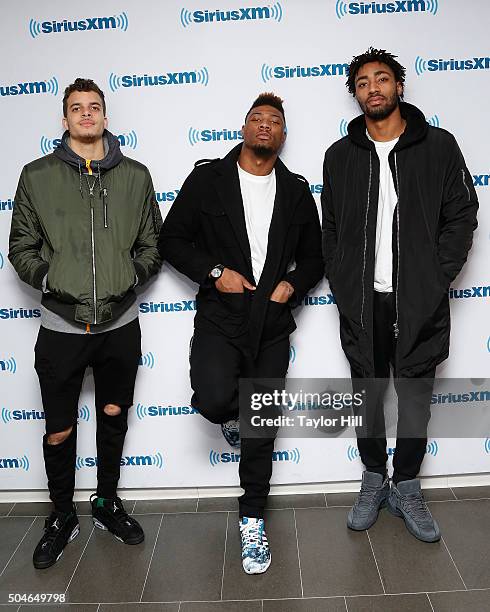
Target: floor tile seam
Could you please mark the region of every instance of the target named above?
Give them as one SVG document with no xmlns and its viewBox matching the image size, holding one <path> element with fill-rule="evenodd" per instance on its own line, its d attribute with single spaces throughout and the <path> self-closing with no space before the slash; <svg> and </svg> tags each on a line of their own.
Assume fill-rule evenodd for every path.
<svg viewBox="0 0 490 612">
<path fill-rule="evenodd" d="M 35 521 L 36 517 L 35 516 L 27 529 L 7 562 L 3 569 L 0 573 L 0 578 L 2 577 L 5 571 L 23 542 Z"/>
<path fill-rule="evenodd" d="M 465 588 L 465 590 L 468 590 L 467 586 L 464 580 L 458 567 L 455 562 L 450 550 L 445 541 L 444 537 L 440 537 L 447 551 L 456 570 Z"/>
<path fill-rule="evenodd" d="M 344 597 L 344 603 L 346 610 L 346 612 L 349 612 L 347 601 L 347 599 L 345 595 Z"/>
<path fill-rule="evenodd" d="M 142 602 L 144 591 L 146 587 L 147 581 L 149 574 L 154 555 L 160 532 L 164 517 L 164 514 L 162 514 L 157 532 L 154 543 L 151 556 L 149 562 L 142 589 L 139 601 Z"/>
<path fill-rule="evenodd" d="M 221 579 L 220 600 L 223 600 L 224 576 L 225 572 L 226 557 L 227 545 L 228 532 L 229 520 L 229 512 L 227 512 L 226 524 L 225 533 L 225 537 L 223 557 L 222 575 Z"/>
<path fill-rule="evenodd" d="M 89 543 L 94 532 L 96 526 L 92 526 L 92 529 L 81 553 L 77 563 L 68 583 L 65 589 L 64 594 L 66 595 L 70 586 L 74 576 L 78 568 L 82 558 Z"/>
<path fill-rule="evenodd" d="M 16 504 L 15 501 L 12 505 L 12 506 L 6 516 L 8 517 L 8 515 L 9 517 L 14 508 Z"/>
<path fill-rule="evenodd" d="M 304 598 L 304 593 L 302 575 L 301 562 L 300 558 L 299 543 L 296 518 L 296 511 L 293 507 L 293 515 L 295 530 L 296 544 L 298 561 L 299 573 L 300 581 L 301 593 L 301 597 Z"/>
<path fill-rule="evenodd" d="M 458 498 L 452 487 L 449 487 L 449 489 L 454 497 L 455 499 L 459 499 Z"/>
<path fill-rule="evenodd" d="M 431 606 L 431 611 L 434 612 L 434 610 L 431 600 L 429 596 L 429 593 L 426 593 L 427 598 L 429 602 L 430 608 Z"/>
<path fill-rule="evenodd" d="M 369 530 L 366 530 L 366 534 L 370 545 L 371 550 L 375 563 L 378 574 L 384 594 L 386 594 L 386 591 L 383 579 L 381 575 L 381 574 L 377 560 L 371 540 L 369 533 Z"/>
</svg>

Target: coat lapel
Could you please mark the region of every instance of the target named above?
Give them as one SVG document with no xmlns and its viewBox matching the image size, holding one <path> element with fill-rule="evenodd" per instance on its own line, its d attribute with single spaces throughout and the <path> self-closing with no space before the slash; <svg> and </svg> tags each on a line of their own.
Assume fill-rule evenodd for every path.
<svg viewBox="0 0 490 612">
<path fill-rule="evenodd" d="M 224 210 L 228 217 L 233 228 L 238 243 L 241 249 L 247 263 L 251 267 L 250 261 L 251 253 L 246 226 L 243 203 L 238 175 L 238 171 L 236 165 L 241 146 L 240 145 L 232 150 L 222 161 L 216 168 L 216 176 L 214 184 Z"/>
</svg>

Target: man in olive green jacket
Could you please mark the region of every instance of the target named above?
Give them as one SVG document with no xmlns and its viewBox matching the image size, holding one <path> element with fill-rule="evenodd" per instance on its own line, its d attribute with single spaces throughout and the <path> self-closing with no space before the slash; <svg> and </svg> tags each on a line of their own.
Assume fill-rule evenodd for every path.
<svg viewBox="0 0 490 612">
<path fill-rule="evenodd" d="M 148 168 L 122 155 L 118 139 L 107 130 L 104 94 L 92 80 L 77 79 L 65 91 L 63 102 L 63 124 L 66 130 L 60 144 L 52 154 L 27 164 L 22 171 L 15 199 L 9 243 L 9 259 L 22 280 L 42 291 L 40 329 L 35 348 L 35 366 L 39 379 L 46 423 L 43 450 L 49 490 L 55 508 L 46 521 L 44 533 L 33 554 L 34 567 L 46 569 L 59 559 L 66 544 L 79 534 L 79 525 L 73 500 L 75 473 L 78 402 L 85 369 L 91 365 L 94 374 L 97 427 L 97 492 L 91 498 L 94 525 L 109 531 L 126 544 L 137 544 L 143 541 L 144 533 L 136 520 L 128 516 L 116 492 L 129 408 L 133 402 L 134 385 L 141 352 L 141 336 L 134 287 L 144 283 L 160 269 L 161 260 L 156 247 L 161 220 Z"/>
</svg>

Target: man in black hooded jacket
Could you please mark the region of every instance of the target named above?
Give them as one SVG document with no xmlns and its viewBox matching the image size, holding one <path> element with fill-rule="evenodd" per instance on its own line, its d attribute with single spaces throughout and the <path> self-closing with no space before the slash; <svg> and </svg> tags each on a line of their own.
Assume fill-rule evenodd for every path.
<svg viewBox="0 0 490 612">
<path fill-rule="evenodd" d="M 354 58 L 350 66 L 347 87 L 356 98 L 363 113 L 348 124 L 348 135 L 332 145 L 325 154 L 322 201 L 325 271 L 339 310 L 341 344 L 350 363 L 354 386 L 367 389 L 367 399 L 363 408 L 364 428 L 357 432 L 360 457 L 366 467 L 359 496 L 348 516 L 348 527 L 357 530 L 368 529 L 377 519 L 379 509 L 385 505 L 396 515 L 403 517 L 410 532 L 423 541 L 433 542 L 440 538 L 440 532 L 424 501 L 417 476 L 426 450 L 426 439 L 435 367 L 448 357 L 450 324 L 448 288 L 466 261 L 476 226 L 477 200 L 471 177 L 454 137 L 445 130 L 429 126 L 420 110 L 413 105 L 402 102 L 405 71 L 392 54 L 371 47 L 367 52 Z M 383 400 L 392 365 L 398 399 L 398 424 L 392 488 L 385 469 L 387 460 Z"/>
<path fill-rule="evenodd" d="M 141 350 L 141 335 L 134 287 L 145 282 L 160 269 L 161 261 L 156 247 L 161 218 L 148 168 L 122 155 L 118 139 L 107 130 L 104 94 L 92 80 L 77 79 L 65 90 L 63 105 L 65 131 L 60 146 L 51 154 L 27 164 L 23 169 L 16 194 L 10 235 L 9 258 L 21 279 L 42 292 L 40 328 L 35 348 L 35 366 L 39 379 L 46 423 L 43 451 L 50 495 L 55 508 L 46 520 L 44 533 L 33 554 L 34 567 L 43 569 L 53 565 L 60 557 L 66 544 L 78 535 L 79 525 L 73 499 L 75 478 L 78 402 L 86 366 L 91 366 L 94 374 L 97 427 L 97 494 L 92 496 L 92 513 L 95 526 L 110 531 L 125 544 L 138 544 L 144 540 L 143 531 L 135 519 L 127 514 L 116 492 L 120 471 L 120 464 Z"/>
</svg>

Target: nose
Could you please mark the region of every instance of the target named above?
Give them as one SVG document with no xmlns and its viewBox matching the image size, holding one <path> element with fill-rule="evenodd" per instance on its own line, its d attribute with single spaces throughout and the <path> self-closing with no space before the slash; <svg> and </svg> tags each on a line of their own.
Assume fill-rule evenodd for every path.
<svg viewBox="0 0 490 612">
<path fill-rule="evenodd" d="M 82 109 L 82 117 L 90 117 L 91 115 L 91 111 L 89 107 Z"/>
<path fill-rule="evenodd" d="M 265 118 L 263 118 L 260 123 L 260 127 L 261 129 L 266 128 L 264 129 L 270 130 L 271 128 L 271 121 Z"/>
</svg>

